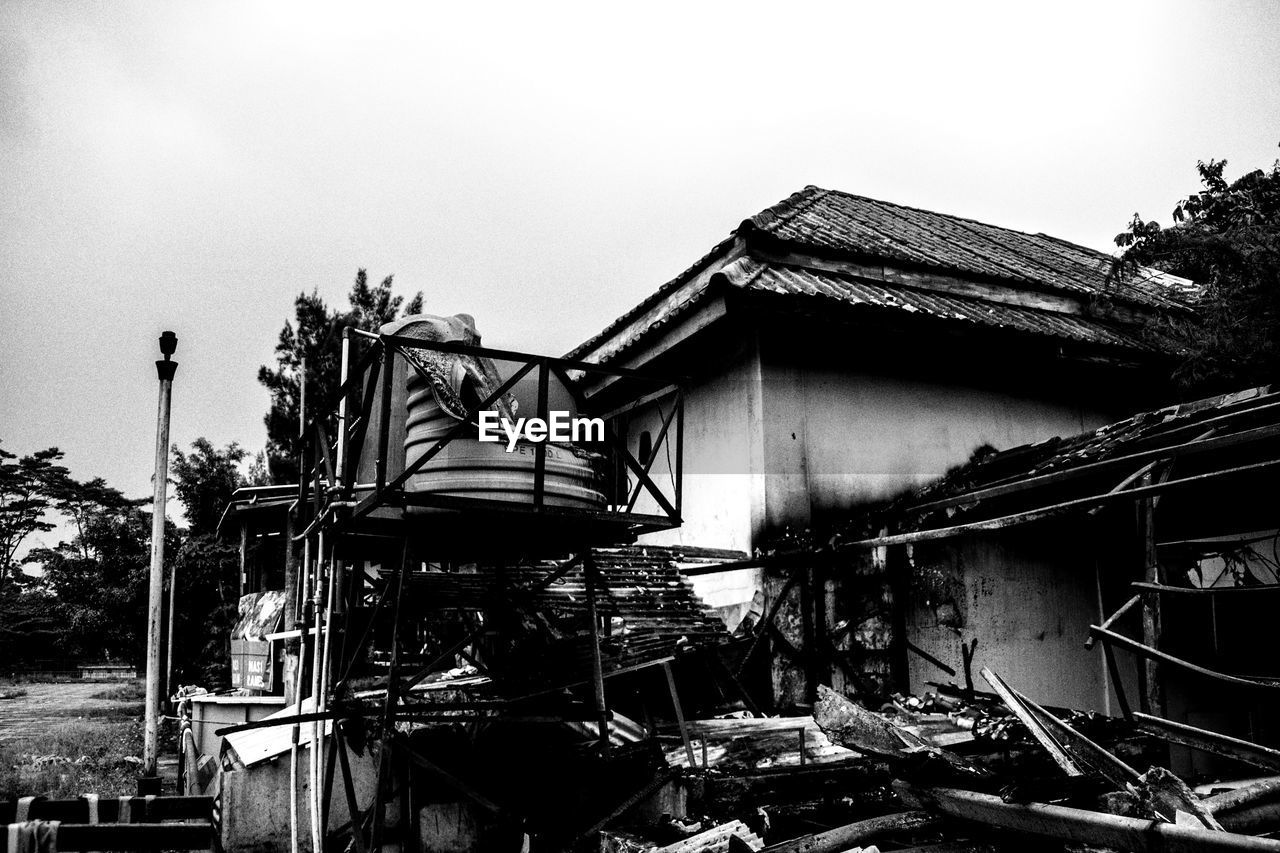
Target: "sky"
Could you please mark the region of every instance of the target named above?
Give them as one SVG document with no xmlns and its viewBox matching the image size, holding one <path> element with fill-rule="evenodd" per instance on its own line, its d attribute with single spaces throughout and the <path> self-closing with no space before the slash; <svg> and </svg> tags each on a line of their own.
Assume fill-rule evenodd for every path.
<svg viewBox="0 0 1280 853">
<path fill-rule="evenodd" d="M 261 449 L 268 396 L 256 381 L 299 292 L 316 290 L 332 304 L 342 303 L 359 266 L 375 280 L 394 273 L 399 293 L 424 291 L 428 313 L 472 313 L 486 344 L 559 355 L 593 334 L 707 251 L 742 220 L 810 183 L 1059 237 L 1107 251 L 1135 212 L 1167 223 L 1175 201 L 1196 188 L 1196 161 L 1227 158 L 1229 177 L 1273 163 L 1280 149 L 1280 4 L 1269 2 L 882 3 L 360 4 L 225 2 L 5 2 L 0 19 L 0 446 L 19 455 L 56 444 L 77 478 L 101 477 L 134 497 L 149 494 L 155 441 L 157 336 L 167 328 L 179 335 L 171 439 L 186 449 L 196 437 Z"/>
</svg>

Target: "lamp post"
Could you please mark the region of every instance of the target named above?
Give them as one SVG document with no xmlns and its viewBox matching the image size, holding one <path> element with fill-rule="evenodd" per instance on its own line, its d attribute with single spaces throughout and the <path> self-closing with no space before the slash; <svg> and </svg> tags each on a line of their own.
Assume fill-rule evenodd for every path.
<svg viewBox="0 0 1280 853">
<path fill-rule="evenodd" d="M 169 434 L 172 384 L 178 364 L 170 358 L 176 350 L 177 336 L 171 331 L 164 331 L 158 340 L 163 359 L 156 361 L 159 385 L 154 483 L 153 514 L 147 629 L 147 662 L 143 765 L 138 787 L 139 795 L 158 795 L 160 791 L 157 748 L 161 672 L 160 661 L 164 573 L 163 569 Z"/>
</svg>

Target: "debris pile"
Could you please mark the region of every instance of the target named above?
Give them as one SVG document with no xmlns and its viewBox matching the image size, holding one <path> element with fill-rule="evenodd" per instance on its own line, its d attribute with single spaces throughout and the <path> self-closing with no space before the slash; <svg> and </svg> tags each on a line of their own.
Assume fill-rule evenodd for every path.
<svg viewBox="0 0 1280 853">
<path fill-rule="evenodd" d="M 689 721 L 689 728 L 703 760 L 684 771 L 689 815 L 682 820 L 669 816 L 604 834 L 600 849 L 612 853 L 683 853 L 760 850 L 770 853 L 839 853 L 856 850 L 988 851 L 1018 849 L 1079 851 L 1280 850 L 1280 775 L 1192 786 L 1153 759 L 1163 748 L 1132 721 L 1065 709 L 1045 709 L 986 668 L 981 672 L 992 692 L 948 687 L 922 696 L 896 695 L 873 711 L 824 686 L 810 717 Z M 777 798 L 780 778 L 823 775 L 816 788 L 819 804 Z M 713 786 L 744 786 L 751 795 L 734 803 L 738 813 L 717 812 Z M 801 756 L 818 751 L 825 759 L 770 760 L 760 745 L 771 751 Z M 857 780 L 890 780 L 879 793 Z M 674 766 L 683 753 L 673 747 L 667 758 Z M 831 817 L 843 813 L 849 820 L 835 825 Z"/>
</svg>

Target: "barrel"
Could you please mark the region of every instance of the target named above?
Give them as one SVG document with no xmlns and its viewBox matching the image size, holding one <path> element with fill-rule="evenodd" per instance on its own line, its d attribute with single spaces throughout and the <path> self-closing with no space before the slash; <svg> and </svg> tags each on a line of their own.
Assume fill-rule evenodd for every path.
<svg viewBox="0 0 1280 853">
<path fill-rule="evenodd" d="M 537 444 L 522 440 L 508 453 L 505 433 L 500 442 L 480 442 L 472 425 L 449 442 L 406 482 L 406 491 L 533 505 Z M 607 503 L 604 491 L 604 458 L 599 454 L 572 445 L 547 442 L 544 475 L 544 506 L 600 509 Z M 414 370 L 407 375 L 406 466 L 411 466 L 459 422 L 438 406 L 430 387 Z M 410 512 L 430 512 L 429 508 L 411 508 Z"/>
</svg>

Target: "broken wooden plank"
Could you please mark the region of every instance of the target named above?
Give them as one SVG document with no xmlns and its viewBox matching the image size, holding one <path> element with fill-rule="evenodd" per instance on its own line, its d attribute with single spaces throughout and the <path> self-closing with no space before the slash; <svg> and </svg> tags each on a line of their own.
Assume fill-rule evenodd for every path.
<svg viewBox="0 0 1280 853">
<path fill-rule="evenodd" d="M 1262 801 L 1275 798 L 1280 800 L 1280 777 L 1265 779 L 1228 791 L 1207 797 L 1202 801 L 1205 807 L 1212 813 L 1226 812 Z"/>
<path fill-rule="evenodd" d="M 924 811 L 910 811 L 872 818 L 777 844 L 764 848 L 763 853 L 840 853 L 871 839 L 897 832 L 931 829 L 941 825 L 939 819 Z"/>
<path fill-rule="evenodd" d="M 1099 626 L 1102 629 L 1109 630 L 1113 625 L 1133 608 L 1137 606 L 1141 603 L 1141 595 L 1134 595 L 1118 609 Z M 1091 633 L 1085 642 L 1085 648 L 1091 650 L 1096 642 L 1096 637 Z"/>
<path fill-rule="evenodd" d="M 1091 625 L 1089 629 L 1091 633 L 1106 643 L 1122 646 L 1143 658 L 1153 658 L 1193 673 L 1233 685 L 1275 690 L 1280 690 L 1280 681 L 1269 679 L 1259 679 L 1236 676 L 1214 671 L 1174 656 L 1099 626 Z"/>
<path fill-rule="evenodd" d="M 1268 831 L 1273 832 L 1280 828 L 1280 802 L 1271 802 L 1254 805 L 1225 814 L 1221 816 L 1221 822 L 1228 831 L 1240 833 L 1254 833 Z"/>
<path fill-rule="evenodd" d="M 1032 736 L 1049 754 L 1054 761 L 1069 777 L 1082 776 L 1083 772 L 1050 733 L 1000 678 L 988 668 L 984 667 L 979 672 L 1000 697 L 1005 705 L 1028 730 Z"/>
<path fill-rule="evenodd" d="M 1140 773 L 1104 748 L 1070 726 L 1024 695 L 1015 690 L 1013 692 L 1041 722 L 1053 730 L 1064 747 L 1078 760 L 1088 765 L 1122 791 L 1127 789 L 1128 785 L 1139 782 Z"/>
<path fill-rule="evenodd" d="M 1230 586 L 1186 587 L 1172 586 L 1160 583 L 1138 582 L 1132 582 L 1131 587 L 1138 590 L 1157 593 L 1198 594 L 1249 593 L 1260 593 L 1280 591 L 1280 583 L 1260 584 L 1253 586 Z"/>
<path fill-rule="evenodd" d="M 996 853 L 996 845 L 985 841 L 942 841 L 942 844 L 926 844 L 922 847 L 906 847 L 893 850 L 893 853 Z"/>
<path fill-rule="evenodd" d="M 958 789 L 915 787 L 903 782 L 895 782 L 894 787 L 903 802 L 948 816 L 1009 830 L 1045 836 L 1059 840 L 1145 853 L 1225 853 L 1229 851 L 1265 851 L 1280 853 L 1280 841 L 1226 832 L 1217 832 L 1195 827 L 1124 817 L 1080 809 L 1038 803 L 1026 804 L 1006 803 L 996 796 Z"/>
<path fill-rule="evenodd" d="M 1280 772 L 1280 751 L 1225 735 L 1141 713 L 1135 711 L 1133 718 L 1136 727 L 1144 732 L 1175 743 L 1231 758 L 1256 766 Z"/>
</svg>

